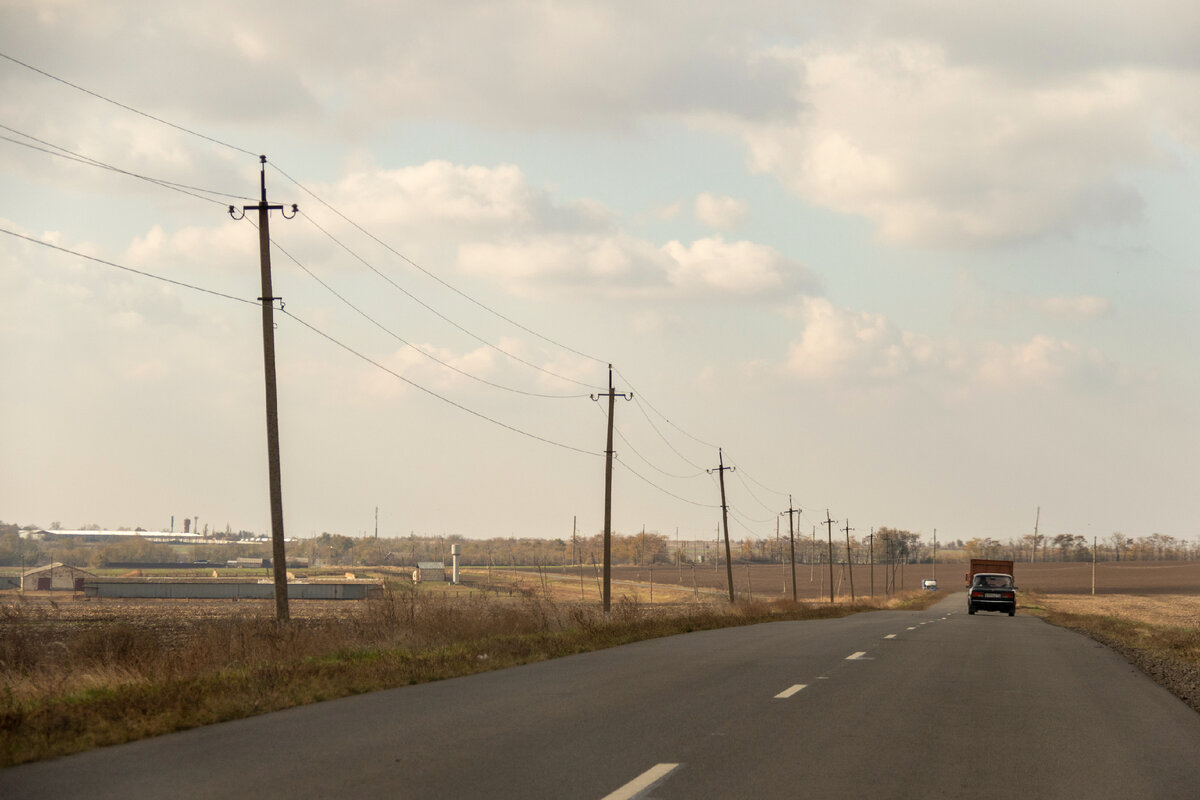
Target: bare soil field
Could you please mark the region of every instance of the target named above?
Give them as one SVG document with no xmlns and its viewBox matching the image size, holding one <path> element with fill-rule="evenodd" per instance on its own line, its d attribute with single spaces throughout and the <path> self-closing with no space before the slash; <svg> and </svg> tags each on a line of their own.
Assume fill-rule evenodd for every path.
<svg viewBox="0 0 1200 800">
<path fill-rule="evenodd" d="M 1096 594 L 1135 594 L 1142 595 L 1165 594 L 1200 594 L 1200 562 L 1170 561 L 1148 562 L 1144 561 L 1101 562 L 1096 565 L 1095 578 Z M 1092 564 L 1088 562 L 1051 562 L 1034 564 L 1018 563 L 1014 565 L 1016 585 L 1022 590 L 1056 594 L 1090 594 L 1092 585 Z M 958 576 L 962 576 L 966 565 L 959 565 Z"/>
</svg>

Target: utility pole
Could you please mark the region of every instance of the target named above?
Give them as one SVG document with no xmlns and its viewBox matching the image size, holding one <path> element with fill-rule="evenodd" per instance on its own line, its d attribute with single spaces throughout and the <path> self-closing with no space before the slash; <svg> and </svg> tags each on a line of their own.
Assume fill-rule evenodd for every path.
<svg viewBox="0 0 1200 800">
<path fill-rule="evenodd" d="M 780 514 L 787 514 L 789 518 L 789 534 L 791 557 L 791 565 L 792 591 L 793 601 L 797 602 L 796 572 L 795 569 L 795 541 L 793 520 L 795 514 L 800 513 L 801 509 L 795 508 L 792 503 L 792 497 L 789 493 L 789 509 Z"/>
<path fill-rule="evenodd" d="M 375 508 L 375 515 L 374 538 L 378 540 L 378 512 L 379 510 L 377 505 Z"/>
<path fill-rule="evenodd" d="M 846 559 L 849 576 L 849 580 L 851 597 L 852 603 L 855 599 L 853 579 L 853 572 L 851 554 L 850 531 L 855 530 L 848 525 L 848 518 L 845 526 L 846 540 Z"/>
<path fill-rule="evenodd" d="M 936 585 L 936 562 L 937 548 L 936 527 L 933 531 L 933 543 L 932 566 L 932 578 Z"/>
<path fill-rule="evenodd" d="M 874 566 L 873 545 L 874 529 L 872 526 L 869 538 L 869 551 L 870 573 L 870 596 L 873 600 L 874 594 Z"/>
<path fill-rule="evenodd" d="M 613 389 L 612 366 L 609 364 L 608 415 L 605 478 L 605 505 L 604 514 L 602 606 L 605 614 L 611 611 L 611 520 L 613 443 L 615 399 L 618 395 Z M 623 393 L 619 395 L 628 401 L 632 399 L 632 393 Z M 592 394 L 591 399 L 596 402 L 601 395 Z"/>
<path fill-rule="evenodd" d="M 732 605 L 735 601 L 728 526 L 728 505 L 727 507 L 723 473 L 727 470 L 734 471 L 735 467 L 724 467 L 723 462 L 723 452 L 719 447 L 719 466 L 714 470 L 708 470 L 709 475 L 714 471 L 718 472 L 721 495 L 721 504 L 724 532 L 729 600 Z"/>
<path fill-rule="evenodd" d="M 786 571 L 782 552 L 782 548 L 780 540 L 780 522 L 777 515 L 776 522 L 776 550 L 779 554 L 781 569 L 781 593 L 786 594 Z"/>
<path fill-rule="evenodd" d="M 1037 514 L 1035 518 L 1035 528 L 1033 540 L 1033 546 L 1031 559 L 1031 563 L 1036 562 L 1036 555 L 1039 538 L 1038 529 L 1040 521 L 1040 505 L 1037 508 Z"/>
<path fill-rule="evenodd" d="M 829 566 L 829 578 L 830 582 L 829 586 L 830 598 L 830 602 L 834 603 L 833 562 L 832 537 L 832 527 L 833 521 L 830 517 L 828 508 L 827 511 L 827 518 L 826 522 L 827 526 Z"/>
<path fill-rule="evenodd" d="M 810 560 L 810 583 L 814 582 L 815 578 L 815 568 L 817 560 L 815 524 L 812 527 L 811 535 Z"/>
<path fill-rule="evenodd" d="M 291 208 L 292 217 L 288 216 L 282 205 L 268 205 L 265 184 L 265 171 L 266 155 L 260 158 L 260 203 L 242 207 L 241 216 L 235 216 L 235 206 L 229 206 L 229 213 L 236 219 L 244 218 L 247 211 L 257 209 L 260 250 L 261 296 L 266 404 L 273 566 L 277 622 L 287 622 L 290 618 L 288 602 L 281 482 L 278 412 L 273 312 L 275 299 L 279 299 L 281 311 L 283 307 L 282 299 L 273 297 L 270 258 L 269 211 L 280 210 L 285 219 L 292 219 L 299 210 L 294 203 Z"/>
<path fill-rule="evenodd" d="M 1097 537 L 1093 536 L 1093 552 L 1091 578 L 1091 595 L 1095 596 L 1096 590 L 1096 577 L 1097 555 Z"/>
</svg>

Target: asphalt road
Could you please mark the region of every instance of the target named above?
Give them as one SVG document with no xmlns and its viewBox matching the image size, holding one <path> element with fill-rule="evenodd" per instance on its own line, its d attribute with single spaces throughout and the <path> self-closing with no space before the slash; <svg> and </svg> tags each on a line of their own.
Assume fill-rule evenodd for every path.
<svg viewBox="0 0 1200 800">
<path fill-rule="evenodd" d="M 969 793 L 1026 798 L 1176 798 L 1200 796 L 1200 716 L 1102 646 L 1032 617 L 981 613 L 968 617 L 961 593 L 926 611 L 861 614 L 839 620 L 779 623 L 696 633 L 464 678 L 353 697 L 0 771 L 0 798 L 286 797 L 291 798 L 753 798 L 959 798 Z"/>
</svg>

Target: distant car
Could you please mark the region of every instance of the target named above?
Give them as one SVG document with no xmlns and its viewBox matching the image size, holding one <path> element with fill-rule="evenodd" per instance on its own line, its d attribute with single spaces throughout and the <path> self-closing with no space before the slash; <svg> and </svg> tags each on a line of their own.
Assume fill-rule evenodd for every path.
<svg viewBox="0 0 1200 800">
<path fill-rule="evenodd" d="M 998 573 L 976 573 L 968 590 L 967 609 L 969 614 L 975 614 L 977 610 L 1001 612 L 1005 612 L 1010 616 L 1015 615 L 1016 603 L 1015 595 L 1016 589 L 1012 575 Z"/>
<path fill-rule="evenodd" d="M 936 579 L 922 579 L 922 588 L 926 590 L 933 591 L 937 591 L 938 587 Z"/>
</svg>

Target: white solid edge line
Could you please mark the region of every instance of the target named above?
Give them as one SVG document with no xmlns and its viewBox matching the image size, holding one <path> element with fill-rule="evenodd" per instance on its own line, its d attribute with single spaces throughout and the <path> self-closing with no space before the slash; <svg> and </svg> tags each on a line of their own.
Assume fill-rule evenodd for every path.
<svg viewBox="0 0 1200 800">
<path fill-rule="evenodd" d="M 807 685 L 803 684 L 798 684 L 790 687 L 779 694 L 775 695 L 774 699 L 786 699 L 806 688 Z"/>
<path fill-rule="evenodd" d="M 651 788 L 679 766 L 679 763 L 660 763 L 640 775 L 632 781 L 626 784 L 615 791 L 605 796 L 602 800 L 631 800 L 644 791 Z"/>
<path fill-rule="evenodd" d="M 866 655 L 866 651 L 860 651 L 852 654 L 846 657 L 846 660 L 859 660 Z"/>
</svg>

